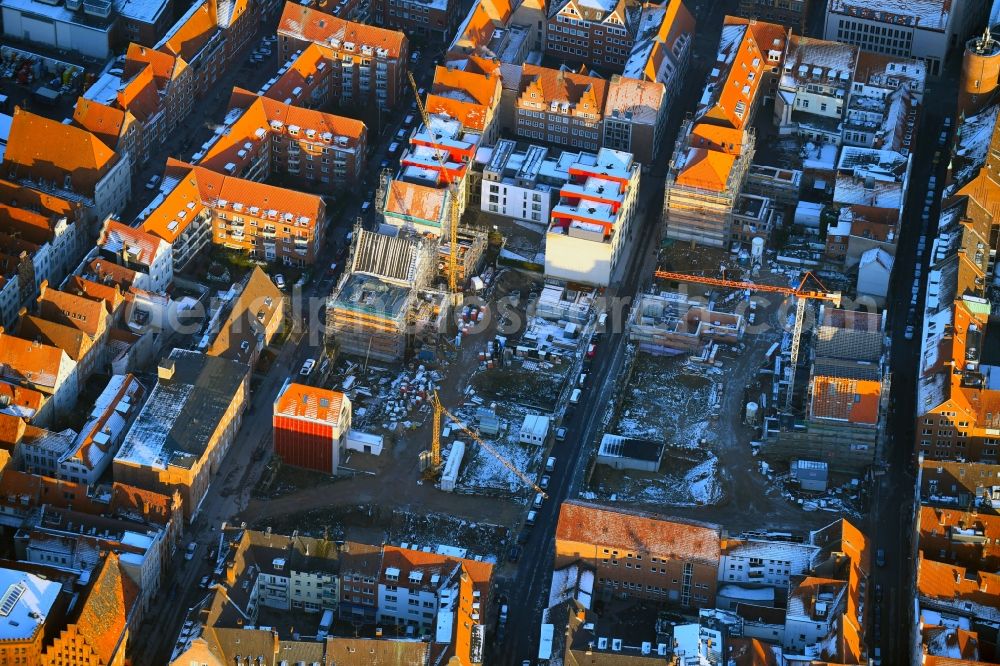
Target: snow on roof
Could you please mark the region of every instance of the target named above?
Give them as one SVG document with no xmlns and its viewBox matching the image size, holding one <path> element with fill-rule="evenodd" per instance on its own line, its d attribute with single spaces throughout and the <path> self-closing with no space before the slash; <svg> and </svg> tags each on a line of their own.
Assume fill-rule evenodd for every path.
<svg viewBox="0 0 1000 666">
<path fill-rule="evenodd" d="M 956 170 L 954 177 L 957 186 L 960 187 L 971 180 L 985 162 L 993 130 L 1000 111 L 1000 104 L 995 104 L 976 115 L 968 117 L 956 129 L 957 144 L 955 148 L 955 155 L 962 163 Z"/>
<path fill-rule="evenodd" d="M 890 272 L 893 264 L 893 257 L 880 247 L 874 247 L 863 253 L 859 261 L 859 268 L 863 268 L 870 264 L 874 263 L 878 264 Z"/>
<path fill-rule="evenodd" d="M 84 25 L 90 30 L 97 31 L 109 32 L 115 22 L 116 17 L 113 12 L 108 18 L 104 19 L 68 9 L 63 4 L 52 5 L 34 0 L 2 0 L 2 7 L 11 8 L 29 15 L 43 17 L 57 23 Z"/>
<path fill-rule="evenodd" d="M 4 144 L 7 142 L 10 132 L 11 125 L 13 117 L 7 114 L 0 113 L 0 144 Z"/>
<path fill-rule="evenodd" d="M 840 13 L 867 20 L 939 31 L 946 30 L 950 21 L 951 7 L 953 0 L 831 0 L 828 11 L 832 13 Z"/>
<path fill-rule="evenodd" d="M 17 570 L 0 568 L 0 613 L 4 621 L 0 623 L 0 641 L 21 641 L 32 638 L 44 625 L 47 617 L 61 590 L 61 583 L 53 580 L 47 580 L 33 574 Z"/>
<path fill-rule="evenodd" d="M 168 4 L 167 0 L 116 0 L 115 5 L 119 13 L 126 18 L 137 21 L 147 23 L 155 23 L 158 19 Z"/>
<path fill-rule="evenodd" d="M 109 72 L 105 72 L 88 88 L 84 92 L 82 96 L 86 99 L 94 101 L 104 105 L 111 105 L 116 101 L 119 90 L 123 88 L 123 82 L 121 76 Z"/>
</svg>

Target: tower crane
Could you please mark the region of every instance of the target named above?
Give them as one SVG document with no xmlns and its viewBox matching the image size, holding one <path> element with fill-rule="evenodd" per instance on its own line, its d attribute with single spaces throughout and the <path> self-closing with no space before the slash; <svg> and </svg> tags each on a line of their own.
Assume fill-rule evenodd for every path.
<svg viewBox="0 0 1000 666">
<path fill-rule="evenodd" d="M 458 187 L 448 171 L 444 148 L 434 141 L 434 136 L 429 117 L 423 102 L 420 97 L 417 85 L 410 71 L 407 74 L 409 82 L 414 92 L 418 109 L 425 127 L 431 136 L 436 158 L 442 168 L 442 176 L 446 183 L 451 196 L 450 219 L 450 242 L 448 262 L 448 286 L 453 305 L 457 305 L 459 294 L 457 283 L 457 262 L 458 246 L 457 233 L 460 217 L 458 202 L 459 194 Z"/>
<path fill-rule="evenodd" d="M 430 463 L 425 472 L 426 478 L 436 478 L 440 472 L 441 466 L 441 431 L 442 415 L 446 416 L 452 422 L 514 474 L 526 485 L 531 487 L 547 499 L 547 493 L 521 470 L 503 456 L 493 447 L 487 443 L 448 410 L 444 408 L 436 391 L 433 395 L 433 430 L 430 455 Z"/>
<path fill-rule="evenodd" d="M 797 288 L 768 285 L 721 279 L 657 270 L 653 275 L 661 279 L 695 283 L 727 288 L 741 289 L 762 292 L 778 293 L 796 298 L 796 312 L 792 338 L 792 344 L 790 360 L 791 373 L 787 391 L 785 407 L 790 409 L 795 385 L 795 378 L 800 346 L 800 342 L 805 316 L 805 304 L 809 300 L 831 301 L 835 307 L 840 307 L 842 300 L 841 291 L 829 292 L 821 281 L 810 271 L 806 272 Z M 807 285 L 811 280 L 819 289 L 808 289 Z"/>
</svg>

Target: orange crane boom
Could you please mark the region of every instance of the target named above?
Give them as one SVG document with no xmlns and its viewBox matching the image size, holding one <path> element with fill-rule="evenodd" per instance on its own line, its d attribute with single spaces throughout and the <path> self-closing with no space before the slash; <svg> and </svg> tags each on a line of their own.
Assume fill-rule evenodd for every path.
<svg viewBox="0 0 1000 666">
<path fill-rule="evenodd" d="M 790 409 L 795 386 L 795 378 L 800 346 L 800 341 L 805 315 L 805 305 L 808 300 L 831 301 L 835 307 L 840 307 L 842 300 L 841 292 L 829 292 L 819 279 L 810 271 L 806 272 L 797 288 L 752 283 L 657 270 L 654 274 L 656 278 L 685 282 L 690 282 L 721 287 L 782 294 L 797 297 L 795 322 L 793 332 L 789 366 L 791 371 L 786 396 L 786 409 Z M 820 290 L 805 289 L 810 279 L 817 284 Z"/>
</svg>

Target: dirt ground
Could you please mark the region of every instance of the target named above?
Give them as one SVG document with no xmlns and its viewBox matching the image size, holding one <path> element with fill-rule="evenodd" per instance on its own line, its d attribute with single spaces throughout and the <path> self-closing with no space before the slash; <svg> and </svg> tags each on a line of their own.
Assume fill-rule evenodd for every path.
<svg viewBox="0 0 1000 666">
<path fill-rule="evenodd" d="M 522 503 L 495 497 L 446 494 L 420 478 L 419 454 L 430 446 L 432 420 L 429 407 L 408 414 L 410 428 L 399 427 L 394 433 L 383 433 L 384 420 L 370 415 L 363 417 L 363 430 L 386 434 L 386 446 L 379 457 L 352 453 L 345 458 L 342 466 L 354 472 L 353 476 L 335 478 L 288 468 L 279 469 L 270 485 L 258 489 L 240 518 L 258 525 L 271 525 L 273 529 L 309 529 L 317 524 L 332 528 L 345 523 L 335 518 L 346 507 L 356 507 L 373 512 L 393 511 L 450 514 L 470 524 L 486 523 L 504 526 L 515 525 L 523 511 Z M 444 375 L 438 392 L 443 405 L 450 410 L 456 410 L 466 399 L 465 390 L 479 370 L 478 354 L 495 334 L 495 317 L 483 332 L 466 335 L 458 349 L 446 352 L 448 359 L 439 365 L 426 363 L 428 370 L 437 369 Z M 525 294 L 539 285 L 520 274 L 508 271 L 497 277 L 491 296 L 497 298 L 516 288 Z M 403 368 L 385 365 L 369 367 L 369 373 L 392 378 Z M 354 368 L 359 385 L 378 387 L 378 377 L 365 377 L 361 368 Z M 344 377 L 335 375 L 327 383 L 337 389 Z M 377 399 L 363 401 L 368 410 L 377 410 Z M 365 522 L 354 520 L 359 527 Z"/>
</svg>

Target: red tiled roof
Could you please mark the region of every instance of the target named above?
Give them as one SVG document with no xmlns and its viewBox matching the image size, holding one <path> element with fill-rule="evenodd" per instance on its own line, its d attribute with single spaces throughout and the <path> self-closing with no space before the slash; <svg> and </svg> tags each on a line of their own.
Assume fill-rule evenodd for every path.
<svg viewBox="0 0 1000 666">
<path fill-rule="evenodd" d="M 147 64 L 151 65 L 153 76 L 157 81 L 158 87 L 162 88 L 188 66 L 183 59 L 170 53 L 145 47 L 135 43 L 130 43 L 126 55 L 126 60 L 124 70 L 124 76 L 130 77 Z"/>
<path fill-rule="evenodd" d="M 68 279 L 65 287 L 66 292 L 99 301 L 104 304 L 109 313 L 115 313 L 124 299 L 123 294 L 115 284 L 104 284 L 74 275 Z"/>
<path fill-rule="evenodd" d="M 104 664 L 111 664 L 115 656 L 126 649 L 124 642 L 128 622 L 135 604 L 138 593 L 136 585 L 121 569 L 118 556 L 112 552 L 107 554 L 102 563 L 98 565 L 92 575 L 92 582 L 85 593 L 80 612 L 75 621 L 78 632 L 94 650 Z"/>
<path fill-rule="evenodd" d="M 539 103 L 547 107 L 552 102 L 568 102 L 576 106 L 576 111 L 595 114 L 599 118 L 603 111 L 607 95 L 607 80 L 565 71 L 525 64 L 522 68 L 521 87 L 520 91 L 523 101 L 531 103 Z M 533 92 L 537 94 L 536 98 L 528 97 Z"/>
<path fill-rule="evenodd" d="M 117 161 L 117 155 L 92 133 L 72 125 L 65 124 L 15 108 L 3 164 L 5 174 L 14 178 L 42 179 L 56 183 L 58 187 L 62 187 L 67 176 L 75 192 L 92 194 L 96 184 Z"/>
<path fill-rule="evenodd" d="M 145 266 L 151 266 L 160 247 L 161 239 L 141 229 L 128 226 L 110 218 L 101 231 L 98 241 L 98 245 L 106 248 L 109 244 L 120 245 L 128 254 L 129 261 L 141 264 Z"/>
<path fill-rule="evenodd" d="M 438 572 L 443 576 L 453 571 L 456 566 L 461 565 L 467 572 L 473 585 L 481 590 L 488 587 L 493 575 L 493 565 L 487 562 L 466 559 L 462 559 L 440 554 L 408 549 L 388 545 L 383 548 L 382 561 L 382 569 L 383 575 L 387 568 L 396 568 L 400 570 L 399 581 L 406 581 L 410 573 L 418 571 L 425 573 L 422 583 L 428 583 L 430 575 Z"/>
<path fill-rule="evenodd" d="M 408 217 L 417 220 L 421 220 L 436 223 L 441 220 L 444 212 L 447 195 L 447 190 L 396 180 L 392 180 L 386 197 L 385 212 Z"/>
<path fill-rule="evenodd" d="M 697 523 L 675 519 L 667 519 L 649 513 L 627 510 L 621 510 L 581 501 L 571 500 L 561 504 L 556 535 L 557 540 L 599 545 L 617 546 L 625 549 L 658 553 L 685 560 L 694 560 L 717 567 L 721 550 L 720 542 L 721 532 L 718 526 Z"/>
<path fill-rule="evenodd" d="M 39 312 L 42 317 L 71 327 L 83 332 L 93 339 L 99 338 L 106 328 L 106 311 L 103 304 L 88 298 L 50 288 L 43 288 L 42 293 L 38 298 Z"/>
<path fill-rule="evenodd" d="M 121 109 L 105 105 L 95 101 L 80 97 L 77 102 L 74 111 L 73 120 L 76 125 L 90 132 L 99 138 L 108 148 L 115 150 L 128 122 L 127 113 Z"/>
<path fill-rule="evenodd" d="M 192 60 L 218 30 L 217 19 L 210 0 L 203 0 L 196 10 L 189 14 L 184 22 L 174 26 L 166 39 L 159 48 L 170 54 L 181 57 L 188 62 Z"/>
<path fill-rule="evenodd" d="M 923 597 L 951 602 L 966 601 L 987 607 L 1000 609 L 1000 575 L 987 572 L 970 573 L 966 567 L 928 560 L 921 551 L 918 558 L 917 575 L 917 591 Z"/>
<path fill-rule="evenodd" d="M 307 85 L 307 78 L 319 75 L 320 68 L 329 67 L 333 57 L 332 50 L 314 43 L 310 43 L 293 59 L 285 73 L 279 75 L 276 81 L 265 92 L 263 96 L 280 101 L 296 98 L 295 89 Z"/>
<path fill-rule="evenodd" d="M 294 2 L 286 2 L 278 27 L 278 34 L 304 41 L 329 45 L 331 39 L 339 40 L 341 44 L 348 42 L 354 43 L 359 53 L 363 45 L 387 50 L 390 58 L 399 58 L 404 54 L 406 39 L 405 35 L 401 32 L 344 20 L 339 18 Z"/>
<path fill-rule="evenodd" d="M 119 90 L 117 100 L 120 107 L 128 110 L 137 118 L 144 121 L 157 112 L 160 107 L 160 99 L 158 90 L 153 77 L 153 69 L 150 65 L 143 68 Z"/>
<path fill-rule="evenodd" d="M 65 217 L 72 222 L 83 207 L 80 203 L 72 202 L 55 195 L 20 185 L 0 178 L 0 201 L 11 206 L 31 210 L 49 217 Z"/>
<path fill-rule="evenodd" d="M 812 417 L 839 420 L 853 423 L 874 425 L 878 422 L 881 393 L 881 383 L 875 380 L 859 380 L 847 378 L 815 375 L 812 384 Z"/>
<path fill-rule="evenodd" d="M 42 387 L 49 391 L 54 391 L 59 383 L 58 375 L 64 355 L 63 350 L 50 345 L 40 344 L 0 332 L 0 369 L 4 378 L 17 382 L 27 382 L 34 386 Z"/>
</svg>

